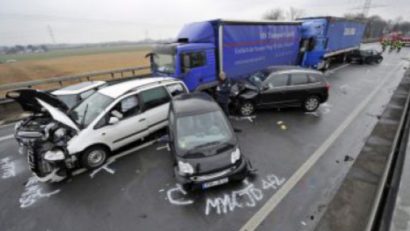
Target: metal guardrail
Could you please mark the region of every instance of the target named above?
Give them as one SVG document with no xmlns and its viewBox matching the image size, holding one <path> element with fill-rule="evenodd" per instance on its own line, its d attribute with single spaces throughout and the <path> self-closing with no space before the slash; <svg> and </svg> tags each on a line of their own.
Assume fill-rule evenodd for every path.
<svg viewBox="0 0 410 231">
<path fill-rule="evenodd" d="M 40 80 L 36 80 L 24 82 L 20 82 L 0 85 L 0 91 L 7 91 L 22 88 L 31 88 L 42 85 L 51 84 L 58 84 L 63 87 L 64 82 L 73 81 L 89 81 L 94 79 L 98 77 L 102 77 L 104 76 L 109 77 L 106 79 L 116 79 L 117 75 L 120 75 L 119 78 L 127 77 L 127 75 L 135 76 L 137 72 L 150 69 L 147 65 L 142 67 L 133 67 L 121 69 L 116 69 L 101 71 L 89 72 L 76 75 L 72 75 L 59 77 L 54 77 Z"/>
</svg>

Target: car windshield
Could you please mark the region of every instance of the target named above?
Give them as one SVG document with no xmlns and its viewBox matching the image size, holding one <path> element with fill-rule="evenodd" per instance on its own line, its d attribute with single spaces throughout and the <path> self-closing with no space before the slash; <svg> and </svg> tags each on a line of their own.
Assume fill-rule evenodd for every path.
<svg viewBox="0 0 410 231">
<path fill-rule="evenodd" d="M 263 72 L 257 72 L 248 77 L 248 79 L 250 82 L 258 87 L 261 87 L 263 82 L 267 77 L 267 74 Z"/>
<path fill-rule="evenodd" d="M 78 102 L 78 95 L 74 94 L 69 94 L 71 95 L 57 95 L 56 97 L 63 102 L 70 108 L 74 107 Z"/>
<path fill-rule="evenodd" d="M 233 135 L 229 125 L 226 119 L 221 111 L 215 111 L 207 113 L 187 116 L 178 118 L 176 121 L 176 144 L 179 149 L 181 149 L 184 154 L 180 154 L 185 155 L 191 151 L 198 149 L 205 148 L 216 145 L 228 143 L 233 137 Z"/>
<path fill-rule="evenodd" d="M 154 68 L 156 71 L 168 74 L 174 74 L 175 72 L 175 59 L 174 55 L 170 54 L 165 54 L 157 53 L 153 55 L 153 62 Z"/>
<path fill-rule="evenodd" d="M 98 92 L 94 94 L 87 98 L 75 107 L 72 110 L 69 115 L 74 121 L 82 127 L 86 127 L 99 115 L 106 109 L 106 107 L 114 101 L 114 99 Z"/>
</svg>

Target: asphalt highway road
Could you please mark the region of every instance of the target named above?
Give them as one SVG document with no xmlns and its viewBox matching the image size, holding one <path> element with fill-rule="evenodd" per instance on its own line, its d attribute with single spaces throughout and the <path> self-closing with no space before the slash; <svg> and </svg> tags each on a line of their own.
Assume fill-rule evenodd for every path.
<svg viewBox="0 0 410 231">
<path fill-rule="evenodd" d="M 238 135 L 242 151 L 252 162 L 257 171 L 257 175 L 242 182 L 229 184 L 193 193 L 187 193 L 177 187 L 173 175 L 172 159 L 164 143 L 155 143 L 117 159 L 99 169 L 82 173 L 63 183 L 49 185 L 36 182 L 28 169 L 24 156 L 18 154 L 17 145 L 11 135 L 13 131 L 13 125 L 0 127 L 0 230 L 101 230 L 253 230 L 312 230 L 364 143 L 402 77 L 408 61 L 401 59 L 410 55 L 410 49 L 403 49 L 401 53 L 385 53 L 383 62 L 378 65 L 349 65 L 327 72 L 327 78 L 331 85 L 329 101 L 321 106 L 316 113 L 305 113 L 297 109 L 259 111 L 254 118 L 231 118 L 233 126 L 239 130 Z"/>
</svg>

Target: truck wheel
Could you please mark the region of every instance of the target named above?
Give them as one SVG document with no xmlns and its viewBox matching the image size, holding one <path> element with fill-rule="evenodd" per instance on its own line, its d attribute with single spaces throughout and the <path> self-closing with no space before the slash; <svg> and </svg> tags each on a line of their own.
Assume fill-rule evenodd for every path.
<svg viewBox="0 0 410 231">
<path fill-rule="evenodd" d="M 105 148 L 102 146 L 96 146 L 88 148 L 82 155 L 81 158 L 81 165 L 86 168 L 91 169 L 97 168 L 103 165 L 106 161 L 109 151 Z"/>
<path fill-rule="evenodd" d="M 315 96 L 308 96 L 305 100 L 303 104 L 303 107 L 304 111 L 309 112 L 311 112 L 316 111 L 320 104 L 320 100 L 319 97 Z"/>
<path fill-rule="evenodd" d="M 255 105 L 250 101 L 245 101 L 241 103 L 239 107 L 239 112 L 241 116 L 249 116 L 253 114 L 254 114 L 255 110 Z"/>
</svg>

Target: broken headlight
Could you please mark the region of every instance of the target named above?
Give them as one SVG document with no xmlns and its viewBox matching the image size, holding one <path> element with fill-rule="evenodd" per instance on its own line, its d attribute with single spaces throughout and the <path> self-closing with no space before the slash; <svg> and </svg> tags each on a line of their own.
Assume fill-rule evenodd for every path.
<svg viewBox="0 0 410 231">
<path fill-rule="evenodd" d="M 58 128 L 54 133 L 54 135 L 57 139 L 61 139 L 62 138 L 66 135 L 67 131 L 65 128 Z"/>
<path fill-rule="evenodd" d="M 62 150 L 58 149 L 54 149 L 54 150 L 47 151 L 44 156 L 44 159 L 48 161 L 57 161 L 64 160 L 65 158 L 64 152 Z"/>
</svg>

